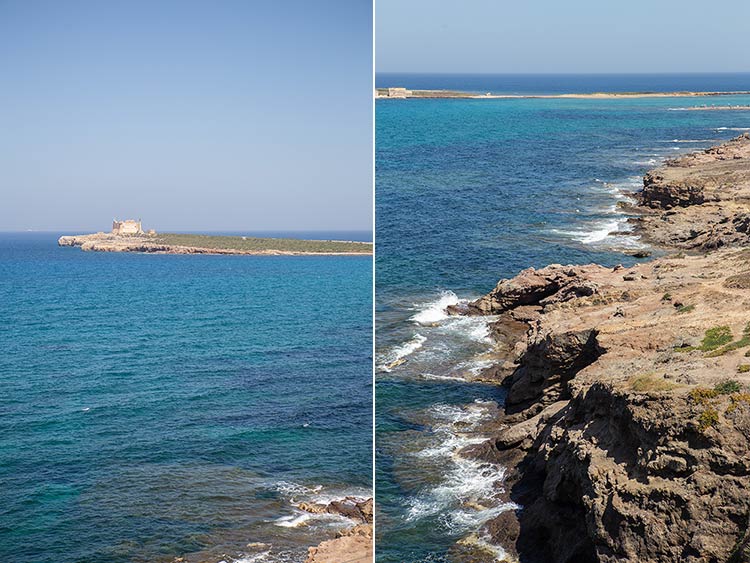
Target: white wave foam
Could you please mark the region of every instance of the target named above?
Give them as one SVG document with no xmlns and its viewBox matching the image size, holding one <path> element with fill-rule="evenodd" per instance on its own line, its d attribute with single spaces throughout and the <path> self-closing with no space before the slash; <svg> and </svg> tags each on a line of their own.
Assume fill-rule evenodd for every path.
<svg viewBox="0 0 750 563">
<path fill-rule="evenodd" d="M 610 220 L 593 223 L 589 229 L 583 230 L 563 230 L 553 229 L 552 232 L 566 236 L 585 244 L 594 244 L 602 242 L 608 237 L 610 233 L 619 231 L 621 226 L 625 223 L 625 219 L 619 219 L 615 220 Z"/>
<path fill-rule="evenodd" d="M 293 514 L 282 516 L 273 521 L 273 525 L 286 528 L 297 528 L 305 526 L 320 526 L 338 528 L 350 527 L 355 521 L 339 514 L 323 513 L 312 513 L 300 510 L 296 510 Z"/>
<path fill-rule="evenodd" d="M 291 528 L 295 528 L 305 524 L 313 517 L 313 513 L 302 512 L 291 515 L 286 515 L 281 517 L 274 521 L 274 524 L 281 527 Z"/>
<path fill-rule="evenodd" d="M 750 131 L 750 127 L 719 127 L 714 129 L 714 130 L 719 131 Z"/>
<path fill-rule="evenodd" d="M 386 354 L 379 363 L 377 367 L 379 371 L 389 372 L 400 363 L 400 361 L 409 356 L 421 348 L 427 339 L 422 335 L 417 333 L 409 340 L 395 347 Z"/>
<path fill-rule="evenodd" d="M 461 301 L 455 293 L 451 291 L 443 291 L 438 299 L 421 305 L 417 305 L 419 311 L 411 317 L 411 320 L 422 325 L 431 325 L 439 322 L 449 317 L 446 311 L 447 306 L 457 304 Z"/>
<path fill-rule="evenodd" d="M 248 555 L 244 556 L 239 559 L 235 560 L 234 563 L 253 563 L 270 562 L 271 552 L 266 550 L 265 552 L 252 555 Z"/>
<path fill-rule="evenodd" d="M 492 320 L 488 317 L 479 317 L 458 316 L 454 317 L 450 317 L 441 328 L 439 332 L 452 334 L 464 338 L 481 343 L 491 343 L 489 324 Z"/>
<path fill-rule="evenodd" d="M 550 232 L 568 237 L 583 244 L 597 246 L 605 246 L 613 248 L 631 249 L 644 248 L 644 245 L 637 236 L 632 234 L 632 227 L 627 223 L 627 218 L 623 216 L 615 220 L 609 220 L 592 223 L 589 229 L 573 230 L 567 231 L 554 229 Z"/>
<path fill-rule="evenodd" d="M 471 404 L 462 406 L 445 404 L 434 404 L 428 411 L 433 421 L 434 440 L 430 446 L 412 454 L 416 457 L 430 461 L 443 471 L 441 482 L 406 500 L 407 511 L 405 517 L 406 521 L 416 521 L 437 516 L 438 521 L 448 532 L 458 534 L 476 530 L 485 523 L 505 511 L 517 508 L 515 504 L 502 502 L 498 498 L 506 473 L 505 467 L 495 464 L 462 456 L 461 452 L 468 446 L 480 444 L 487 440 L 487 436 L 477 432 L 481 424 L 492 418 L 494 402 L 476 401 Z"/>
<path fill-rule="evenodd" d="M 438 421 L 444 423 L 436 428 L 444 433 L 453 433 L 453 425 L 460 424 L 464 430 L 473 430 L 482 422 L 488 420 L 492 416 L 488 409 L 493 403 L 487 402 L 476 401 L 475 403 L 462 406 L 439 403 L 432 406 L 429 411 L 431 416 Z"/>
<path fill-rule="evenodd" d="M 271 487 L 283 495 L 290 498 L 303 497 L 309 498 L 318 493 L 323 489 L 323 485 L 316 485 L 311 487 L 292 482 L 284 481 L 280 481 L 276 483 Z"/>
<path fill-rule="evenodd" d="M 298 563 L 300 560 L 300 554 L 286 551 L 278 552 L 268 550 L 252 554 L 244 554 L 238 559 L 231 559 L 231 563 Z M 226 561 L 221 561 L 218 563 L 229 563 Z"/>
<path fill-rule="evenodd" d="M 593 230 L 592 230 L 587 233 L 580 234 L 577 238 L 584 244 L 590 244 L 600 242 L 606 239 L 612 231 L 613 232 L 618 231 L 622 222 L 621 220 L 616 220 L 614 221 L 607 221 L 596 225 Z"/>
<path fill-rule="evenodd" d="M 420 520 L 431 516 L 440 515 L 440 522 L 452 533 L 460 533 L 473 530 L 505 511 L 516 508 L 513 503 L 497 503 L 495 499 L 506 474 L 506 469 L 498 465 L 452 455 L 447 472 L 442 483 L 419 496 L 408 499 L 408 508 L 406 519 L 410 521 Z M 435 450 L 432 455 L 444 455 L 444 450 Z M 462 448 L 467 444 L 459 440 Z"/>
<path fill-rule="evenodd" d="M 461 362 L 455 367 L 460 371 L 471 374 L 473 376 L 478 376 L 483 371 L 491 367 L 497 363 L 497 361 L 493 359 L 475 359 L 467 361 Z"/>
<path fill-rule="evenodd" d="M 433 380 L 456 381 L 465 381 L 465 378 L 456 376 L 442 375 L 438 375 L 430 373 L 424 373 L 420 375 L 424 379 Z"/>
<path fill-rule="evenodd" d="M 505 549 L 498 545 L 493 543 L 488 535 L 484 535 L 477 538 L 474 543 L 483 550 L 492 554 L 497 562 L 502 562 L 507 561 L 507 553 Z"/>
</svg>

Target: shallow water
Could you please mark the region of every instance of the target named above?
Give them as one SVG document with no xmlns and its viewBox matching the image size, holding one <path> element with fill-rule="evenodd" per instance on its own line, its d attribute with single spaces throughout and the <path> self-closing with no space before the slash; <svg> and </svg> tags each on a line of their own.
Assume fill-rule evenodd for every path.
<svg viewBox="0 0 750 563">
<path fill-rule="evenodd" d="M 489 365 L 486 320 L 448 318 L 443 312 L 445 305 L 479 296 L 525 267 L 558 263 L 631 264 L 635 259 L 622 253 L 639 247 L 639 241 L 628 234 L 627 218 L 616 205 L 641 186 L 643 173 L 670 157 L 706 147 L 750 129 L 750 113 L 739 111 L 706 112 L 672 111 L 678 108 L 709 103 L 726 105 L 750 103 L 750 96 L 734 96 L 707 100 L 685 98 L 596 100 L 545 99 L 451 100 L 380 100 L 376 101 L 377 253 L 376 343 L 378 563 L 407 563 L 449 561 L 452 544 L 472 533 L 482 534 L 483 519 L 507 508 L 491 500 L 472 512 L 475 501 L 502 486 L 503 467 L 478 467 L 460 453 L 463 446 L 483 435 L 466 427 L 465 408 L 491 413 L 504 399 L 498 386 L 464 382 Z M 516 88 L 522 92 L 621 90 L 748 89 L 750 76 L 714 78 L 705 84 L 691 76 L 670 82 L 668 77 L 602 78 L 581 83 L 524 77 Z M 398 85 L 420 88 L 452 88 L 483 91 L 515 88 L 497 77 L 434 76 L 398 76 Z M 393 79 L 379 76 L 379 86 Z"/>
<path fill-rule="evenodd" d="M 18 562 L 155 562 L 199 551 L 209 559 L 224 554 L 256 561 L 300 561 L 308 546 L 330 536 L 347 523 L 335 518 L 307 518 L 293 509 L 292 502 L 371 493 L 371 257 L 310 257 L 182 256 L 94 253 L 56 246 L 57 233 L 0 234 L 0 387 L 0 560 Z M 254 541 L 271 545 L 245 548 Z"/>
</svg>

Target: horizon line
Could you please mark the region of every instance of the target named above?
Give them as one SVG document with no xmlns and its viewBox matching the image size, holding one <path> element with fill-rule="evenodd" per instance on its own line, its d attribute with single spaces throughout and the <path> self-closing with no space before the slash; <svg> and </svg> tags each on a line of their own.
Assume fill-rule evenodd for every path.
<svg viewBox="0 0 750 563">
<path fill-rule="evenodd" d="M 670 71 L 666 72 L 654 71 L 648 71 L 640 72 L 636 71 L 620 72 L 572 72 L 568 71 L 558 72 L 551 72 L 547 71 L 539 72 L 531 72 L 483 71 L 476 72 L 458 71 L 404 71 L 376 70 L 374 74 L 400 74 L 423 75 L 485 75 L 489 76 L 504 75 L 546 75 L 559 76 L 568 75 L 591 76 L 612 76 L 635 75 L 721 75 L 750 74 L 750 70 L 736 71 L 688 71 L 684 72 L 678 71 Z"/>
</svg>

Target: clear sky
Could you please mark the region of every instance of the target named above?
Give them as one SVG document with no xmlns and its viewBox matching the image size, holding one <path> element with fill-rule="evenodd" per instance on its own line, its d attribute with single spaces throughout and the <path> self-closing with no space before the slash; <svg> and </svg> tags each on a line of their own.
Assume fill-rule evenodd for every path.
<svg viewBox="0 0 750 563">
<path fill-rule="evenodd" d="M 381 72 L 467 73 L 630 73 L 671 72 L 750 72 L 750 53 L 747 42 L 750 2 L 746 0 L 728 0 L 713 2 L 701 0 L 561 0 L 514 1 L 503 0 L 377 0 L 376 5 L 376 71 Z"/>
<path fill-rule="evenodd" d="M 142 218 L 145 227 L 161 230 L 370 230 L 372 223 L 372 7 L 370 0 L 203 0 L 111 0 L 0 0 L 0 230 L 109 230 L 112 218 Z"/>
</svg>

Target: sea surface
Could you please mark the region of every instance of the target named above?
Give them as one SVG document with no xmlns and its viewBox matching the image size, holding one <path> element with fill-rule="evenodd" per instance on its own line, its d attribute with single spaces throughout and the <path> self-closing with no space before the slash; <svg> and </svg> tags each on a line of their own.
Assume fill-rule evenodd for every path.
<svg viewBox="0 0 750 563">
<path fill-rule="evenodd" d="M 0 233 L 0 534 L 0 561 L 11 563 L 157 563 L 186 555 L 189 561 L 303 562 L 307 548 L 352 524 L 339 516 L 312 516 L 294 509 L 294 501 L 324 501 L 346 495 L 371 496 L 372 453 L 372 258 L 364 257 L 169 256 L 128 253 L 89 253 L 55 244 L 60 233 Z M 317 238 L 368 238 L 368 234 L 309 233 Z"/>
<path fill-rule="evenodd" d="M 377 563 L 416 563 L 457 561 L 455 541 L 467 538 L 491 560 L 502 557 L 502 546 L 493 545 L 482 526 L 505 510 L 519 509 L 496 498 L 507 468 L 479 462 L 459 453 L 465 446 L 482 442 L 505 396 L 498 386 L 471 382 L 491 362 L 486 319 L 446 317 L 444 306 L 487 293 L 502 277 L 510 277 L 526 267 L 560 263 L 628 264 L 637 260 L 627 254 L 643 246 L 630 232 L 627 217 L 617 205 L 642 186 L 642 175 L 668 158 L 713 145 L 750 130 L 750 111 L 681 111 L 686 107 L 707 103 L 721 105 L 750 104 L 748 95 L 704 100 L 691 98 L 599 99 L 377 100 L 376 105 L 376 405 Z M 655 90 L 744 90 L 750 88 L 750 75 L 622 76 L 397 76 L 378 76 L 377 85 L 530 93 Z"/>
</svg>

